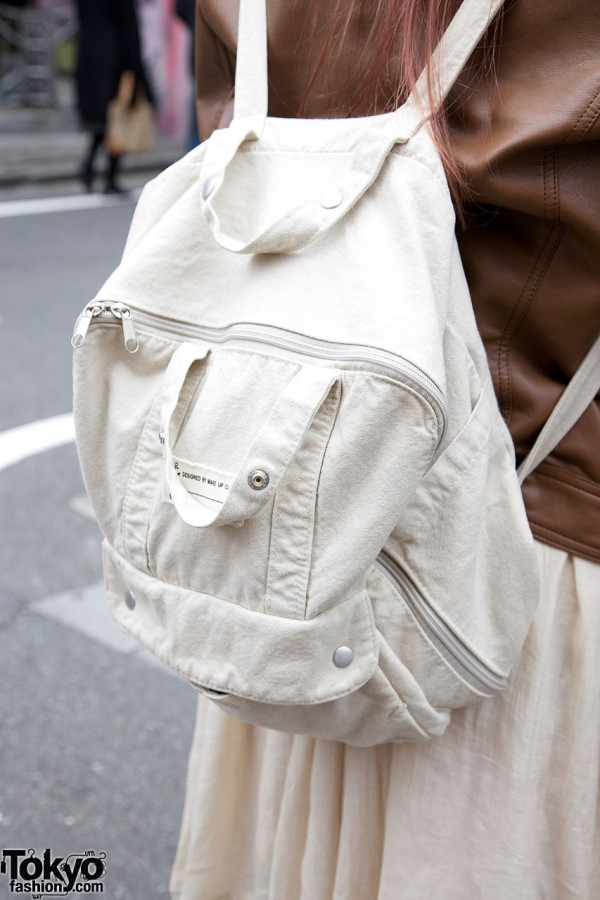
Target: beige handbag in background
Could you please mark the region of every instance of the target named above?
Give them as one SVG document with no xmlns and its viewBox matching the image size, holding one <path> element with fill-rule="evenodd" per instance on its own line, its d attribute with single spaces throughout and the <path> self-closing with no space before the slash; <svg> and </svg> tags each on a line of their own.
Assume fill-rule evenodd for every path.
<svg viewBox="0 0 600 900">
<path fill-rule="evenodd" d="M 155 137 L 153 108 L 142 90 L 136 91 L 135 74 L 128 70 L 123 73 L 120 80 L 117 95 L 110 103 L 108 109 L 106 138 L 105 143 L 107 151 L 114 155 L 147 152 L 153 148 Z"/>
</svg>

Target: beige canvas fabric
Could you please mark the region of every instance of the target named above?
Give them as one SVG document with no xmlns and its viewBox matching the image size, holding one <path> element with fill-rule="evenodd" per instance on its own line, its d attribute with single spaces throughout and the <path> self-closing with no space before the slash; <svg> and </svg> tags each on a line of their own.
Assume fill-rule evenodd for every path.
<svg viewBox="0 0 600 900">
<path fill-rule="evenodd" d="M 173 900 L 508 900 L 594 900 L 600 895 L 598 783 L 600 768 L 600 681 L 597 674 L 597 649 L 600 639 L 600 566 L 539 543 L 536 548 L 542 579 L 542 599 L 508 691 L 486 703 L 456 712 L 445 736 L 426 745 L 402 744 L 363 748 L 272 732 L 234 721 L 205 701 L 199 701 L 197 726 L 190 759 L 184 819 L 172 881 Z"/>
<path fill-rule="evenodd" d="M 499 414 L 454 235 L 454 213 L 443 169 L 426 126 L 427 112 L 413 99 L 393 114 L 359 120 L 282 120 L 266 118 L 264 0 L 243 0 L 239 75 L 245 73 L 233 123 L 147 185 L 137 208 L 122 263 L 78 321 L 75 336 L 75 423 L 84 478 L 106 540 L 104 558 L 109 603 L 119 624 L 229 713 L 260 725 L 363 745 L 438 737 L 447 728 L 451 710 L 503 691 L 526 634 L 538 596 L 538 573 L 514 464 L 513 444 Z M 500 1 L 466 0 L 436 55 L 439 97 L 443 97 Z"/>
</svg>

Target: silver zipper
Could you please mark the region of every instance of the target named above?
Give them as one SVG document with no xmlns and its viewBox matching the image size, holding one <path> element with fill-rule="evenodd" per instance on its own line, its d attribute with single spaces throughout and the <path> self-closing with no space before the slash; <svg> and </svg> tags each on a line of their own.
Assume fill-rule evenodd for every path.
<svg viewBox="0 0 600 900">
<path fill-rule="evenodd" d="M 93 320 L 101 318 L 120 321 L 122 329 L 124 344 L 127 351 L 131 353 L 136 353 L 139 347 L 136 335 L 130 308 L 124 304 L 116 302 L 93 302 L 86 307 L 77 319 L 71 342 L 73 348 L 77 349 L 82 345 Z"/>
<path fill-rule="evenodd" d="M 82 344 L 93 320 L 106 322 L 120 320 L 123 329 L 125 346 L 129 352 L 136 352 L 138 345 L 133 323 L 157 334 L 170 337 L 195 339 L 215 343 L 225 343 L 232 340 L 246 340 L 282 348 L 298 354 L 334 361 L 342 368 L 354 371 L 366 371 L 385 376 L 408 385 L 427 401 L 435 413 L 438 425 L 438 447 L 444 436 L 448 414 L 445 397 L 435 383 L 415 365 L 391 353 L 363 345 L 341 344 L 311 338 L 281 329 L 268 326 L 255 326 L 249 323 L 242 323 L 219 329 L 187 324 L 176 320 L 169 320 L 137 311 L 132 313 L 131 308 L 121 303 L 105 301 L 93 303 L 87 306 L 77 321 L 72 341 L 72 346 L 78 349 Z"/>
<path fill-rule="evenodd" d="M 424 599 L 406 574 L 383 550 L 376 560 L 399 589 L 408 606 L 429 635 L 434 637 L 434 643 L 439 643 L 450 655 L 460 675 L 467 681 L 483 688 L 488 692 L 498 693 L 507 687 L 507 680 L 497 675 L 482 663 L 457 637 Z M 445 659 L 449 662 L 447 654 L 443 654 Z"/>
<path fill-rule="evenodd" d="M 78 348 L 83 344 L 92 320 L 95 316 L 100 315 L 104 308 L 102 303 L 92 303 L 85 308 L 76 321 L 74 332 L 71 341 L 73 348 Z"/>
</svg>

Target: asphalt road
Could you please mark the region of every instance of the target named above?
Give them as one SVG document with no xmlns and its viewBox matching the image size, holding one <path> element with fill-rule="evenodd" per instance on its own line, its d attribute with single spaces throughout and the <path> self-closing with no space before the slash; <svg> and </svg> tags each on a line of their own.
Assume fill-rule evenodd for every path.
<svg viewBox="0 0 600 900">
<path fill-rule="evenodd" d="M 19 848 L 66 857 L 87 852 L 107 853 L 103 896 L 112 900 L 151 900 L 168 896 L 167 886 L 182 810 L 187 756 L 194 722 L 195 696 L 191 688 L 160 668 L 114 627 L 107 614 L 101 585 L 100 536 L 86 500 L 72 441 L 9 464 L 0 469 L 0 849 Z M 12 428 L 71 412 L 71 331 L 77 314 L 118 261 L 133 210 L 133 201 L 121 200 L 97 208 L 23 214 L 0 201 L 0 444 Z M 11 897 L 7 875 L 0 874 L 0 899 Z"/>
</svg>

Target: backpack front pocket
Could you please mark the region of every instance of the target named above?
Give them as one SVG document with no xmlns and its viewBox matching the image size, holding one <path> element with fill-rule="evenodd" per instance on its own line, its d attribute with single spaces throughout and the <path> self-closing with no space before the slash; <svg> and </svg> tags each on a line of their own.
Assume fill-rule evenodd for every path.
<svg viewBox="0 0 600 900">
<path fill-rule="evenodd" d="M 143 552 L 149 570 L 161 579 L 226 598 L 245 607 L 268 611 L 268 587 L 274 534 L 284 530 L 290 545 L 287 577 L 296 583 L 296 594 L 306 590 L 315 502 L 322 462 L 339 407 L 341 392 L 339 373 L 325 367 L 309 366 L 243 350 L 212 351 L 206 346 L 182 344 L 172 357 L 146 439 L 155 458 L 151 504 L 146 507 L 145 548 L 138 547 L 135 563 Z M 301 471 L 302 487 L 285 521 L 276 525 L 275 498 L 289 494 L 288 483 L 292 465 Z M 132 499 L 145 491 L 138 482 L 142 470 L 138 469 L 127 493 Z M 132 540 L 141 532 L 137 521 L 134 535 L 125 521 L 132 506 L 128 501 L 124 513 L 124 530 Z M 299 615 L 290 588 L 286 608 L 287 616 Z M 304 546 L 304 554 L 292 550 Z"/>
<path fill-rule="evenodd" d="M 360 744 L 402 738 L 421 740 L 428 735 L 380 661 L 382 647 L 374 626 L 371 598 L 365 588 L 367 573 L 431 462 L 440 440 L 440 415 L 414 386 L 362 366 L 336 367 L 292 353 L 273 354 L 250 345 L 218 347 L 203 341 L 165 343 L 170 356 L 161 385 L 143 420 L 137 419 L 140 437 L 132 458 L 120 516 L 120 540 L 105 544 L 105 569 L 113 613 L 122 626 L 199 689 L 236 716 L 286 730 L 300 730 Z M 140 352 L 157 337 L 139 332 Z M 404 693 L 412 697 L 411 673 L 406 673 Z M 427 728 L 440 730 L 435 713 Z M 385 728 L 376 725 L 384 708 Z"/>
<path fill-rule="evenodd" d="M 224 349 L 184 343 L 174 353 L 165 375 L 162 392 L 148 416 L 132 468 L 123 509 L 122 535 L 128 558 L 162 580 L 211 593 L 256 610 L 294 618 L 309 618 L 363 588 L 368 566 L 378 554 L 420 474 L 427 469 L 438 439 L 437 418 L 419 394 L 387 378 L 369 373 L 342 370 L 239 348 Z"/>
</svg>

